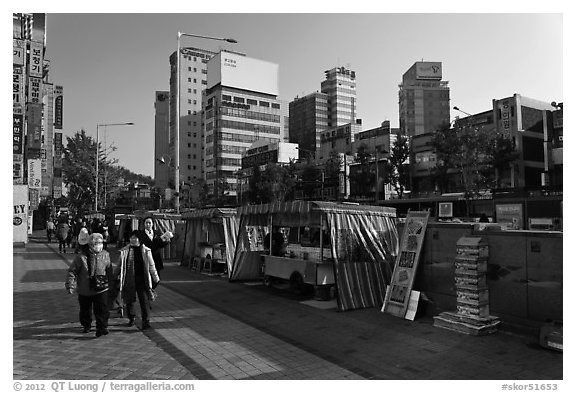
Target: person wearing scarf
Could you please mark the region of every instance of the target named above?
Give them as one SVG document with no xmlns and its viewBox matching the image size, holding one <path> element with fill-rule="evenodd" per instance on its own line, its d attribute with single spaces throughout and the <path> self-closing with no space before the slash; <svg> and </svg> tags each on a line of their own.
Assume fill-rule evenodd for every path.
<svg viewBox="0 0 576 393">
<path fill-rule="evenodd" d="M 127 315 L 129 320 L 128 327 L 134 326 L 136 297 L 140 305 L 142 324 L 142 330 L 150 328 L 149 317 L 150 319 L 150 302 L 154 300 L 155 296 L 154 290 L 160 281 L 155 265 L 151 250 L 142 243 L 138 231 L 132 231 L 129 238 L 129 245 L 121 249 L 118 266 L 121 296 L 126 306 Z"/>
<path fill-rule="evenodd" d="M 90 332 L 92 323 L 91 312 L 93 312 L 96 322 L 96 337 L 108 334 L 108 321 L 109 317 L 108 302 L 108 287 L 98 287 L 94 284 L 96 276 L 102 281 L 108 283 L 112 281 L 114 274 L 112 265 L 110 259 L 109 253 L 103 249 L 103 240 L 101 234 L 91 234 L 88 240 L 88 248 L 83 252 L 77 255 L 68 269 L 67 278 L 65 286 L 68 294 L 78 293 L 78 299 L 80 307 L 79 318 L 83 328 L 83 333 Z"/>
</svg>

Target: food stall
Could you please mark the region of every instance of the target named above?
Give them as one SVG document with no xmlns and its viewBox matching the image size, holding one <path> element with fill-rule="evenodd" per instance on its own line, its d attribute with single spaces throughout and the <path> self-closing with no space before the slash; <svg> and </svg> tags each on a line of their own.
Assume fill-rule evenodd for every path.
<svg viewBox="0 0 576 393">
<path fill-rule="evenodd" d="M 396 226 L 396 212 L 395 208 L 315 201 L 294 201 L 260 205 L 251 205 L 238 208 L 239 230 L 230 277 L 231 281 L 264 279 L 265 283 L 272 278 L 289 279 L 294 289 L 306 284 L 317 286 L 335 286 L 340 311 L 381 306 L 385 297 L 385 289 L 390 280 L 399 244 Z"/>
<path fill-rule="evenodd" d="M 186 225 L 183 255 L 181 265 L 190 267 L 195 270 L 211 273 L 224 273 L 229 274 L 235 248 L 238 226 L 235 208 L 211 208 L 197 210 L 183 213 L 182 217 L 185 221 Z"/>
</svg>

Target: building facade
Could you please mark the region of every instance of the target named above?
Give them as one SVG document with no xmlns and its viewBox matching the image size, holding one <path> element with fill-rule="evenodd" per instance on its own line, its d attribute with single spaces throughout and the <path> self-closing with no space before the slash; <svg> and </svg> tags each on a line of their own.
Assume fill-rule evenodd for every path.
<svg viewBox="0 0 576 393">
<path fill-rule="evenodd" d="M 204 158 L 203 175 L 207 185 L 209 195 L 216 197 L 224 196 L 235 201 L 237 194 L 237 172 L 241 167 L 243 154 L 257 141 L 276 143 L 284 140 L 285 122 L 288 116 L 286 103 L 278 99 L 278 65 L 264 61 L 247 57 L 243 54 L 221 51 L 208 62 L 208 87 L 203 98 L 204 112 Z"/>
<path fill-rule="evenodd" d="M 356 123 L 357 106 L 356 89 L 356 72 L 343 67 L 337 67 L 329 70 L 325 71 L 325 75 L 326 79 L 321 83 L 321 92 L 327 94 L 328 104 L 328 127 L 331 128 L 350 123 Z"/>
<path fill-rule="evenodd" d="M 207 63 L 217 53 L 207 50 L 193 47 L 181 48 L 179 62 L 177 62 L 176 52 L 172 53 L 169 60 L 170 64 L 169 134 L 170 160 L 174 159 L 176 117 L 177 75 L 179 75 L 180 92 L 179 97 L 179 159 L 180 181 L 189 183 L 202 179 L 202 141 L 203 137 L 202 110 L 202 102 L 203 92 L 207 86 Z M 177 72 L 177 63 L 179 64 L 179 72 Z"/>
<path fill-rule="evenodd" d="M 62 131 L 63 123 L 63 87 L 53 84 L 49 79 L 50 61 L 45 58 L 46 46 L 46 15 L 41 13 L 13 13 L 13 184 L 28 184 L 31 211 L 36 210 L 41 202 L 62 197 Z"/>
<path fill-rule="evenodd" d="M 154 177 L 156 187 L 163 189 L 169 188 L 169 183 L 174 184 L 174 177 L 173 164 L 171 159 L 170 140 L 169 118 L 170 114 L 170 96 L 168 91 L 156 91 L 154 107 L 155 111 L 155 136 L 154 155 L 156 158 L 154 165 Z"/>
<path fill-rule="evenodd" d="M 399 86 L 399 124 L 402 133 L 410 137 L 434 132 L 446 124 L 450 124 L 450 92 L 447 81 L 442 81 L 442 62 L 427 62 L 421 61 L 413 64 L 403 75 L 402 82 Z"/>
<path fill-rule="evenodd" d="M 289 104 L 289 141 L 292 143 L 297 143 L 302 150 L 300 155 L 300 159 L 305 158 L 306 151 L 314 155 L 320 149 L 321 139 L 321 135 L 328 127 L 328 95 L 324 93 L 316 92 L 303 97 L 297 98 Z"/>
</svg>

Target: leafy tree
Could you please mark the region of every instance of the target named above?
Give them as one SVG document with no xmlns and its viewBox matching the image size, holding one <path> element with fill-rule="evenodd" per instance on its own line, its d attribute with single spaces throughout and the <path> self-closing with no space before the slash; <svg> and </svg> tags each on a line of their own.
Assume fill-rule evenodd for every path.
<svg viewBox="0 0 576 393">
<path fill-rule="evenodd" d="M 361 144 L 358 149 L 355 160 L 359 164 L 356 171 L 350 173 L 350 181 L 357 189 L 359 195 L 369 197 L 375 181 L 375 176 L 374 171 L 372 168 L 372 155 L 369 153 L 366 144 Z"/>
<path fill-rule="evenodd" d="M 448 126 L 442 128 L 435 133 L 432 142 L 437 158 L 437 165 L 443 165 L 447 168 L 453 168 L 458 172 L 466 203 L 466 212 L 468 217 L 470 213 L 470 201 L 473 196 L 478 195 L 480 191 L 485 190 L 489 185 L 489 180 L 487 173 L 490 167 L 490 152 L 491 138 L 489 134 L 479 127 L 467 123 L 459 122 L 452 129 Z"/>
<path fill-rule="evenodd" d="M 262 173 L 259 166 L 257 165 L 253 167 L 252 177 L 248 181 L 249 188 L 248 193 L 248 199 L 251 203 L 255 204 L 259 204 L 264 203 L 263 201 L 264 193 L 262 187 Z"/>
<path fill-rule="evenodd" d="M 71 137 L 67 137 L 67 143 L 64 152 L 64 157 L 62 165 L 63 182 L 68 188 L 68 197 L 71 207 L 78 212 L 81 212 L 92 209 L 94 205 L 95 187 L 95 166 L 96 144 L 92 137 L 86 135 L 85 129 L 82 129 Z"/>
<path fill-rule="evenodd" d="M 263 173 L 262 174 L 262 188 L 268 198 L 268 202 L 282 202 L 288 200 L 293 199 L 293 190 L 296 183 L 294 175 L 289 166 L 288 167 L 272 163 L 267 164 Z"/>
<path fill-rule="evenodd" d="M 510 164 L 519 157 L 519 153 L 516 150 L 514 140 L 511 136 L 498 133 L 491 141 L 488 151 L 488 155 L 490 158 L 491 165 L 494 169 L 494 186 L 498 189 L 501 185 L 501 178 L 500 173 L 509 168 Z"/>
<path fill-rule="evenodd" d="M 319 183 L 322 179 L 322 171 L 315 165 L 313 161 L 309 159 L 304 164 L 301 170 L 301 186 L 305 199 L 313 199 L 315 191 L 318 187 Z"/>
<path fill-rule="evenodd" d="M 394 142 L 390 153 L 389 162 L 387 173 L 387 182 L 393 186 L 400 199 L 401 199 L 404 193 L 406 186 L 409 182 L 409 173 L 410 169 L 407 162 L 409 157 L 410 151 L 408 138 L 403 135 L 398 135 L 396 141 Z"/>
</svg>

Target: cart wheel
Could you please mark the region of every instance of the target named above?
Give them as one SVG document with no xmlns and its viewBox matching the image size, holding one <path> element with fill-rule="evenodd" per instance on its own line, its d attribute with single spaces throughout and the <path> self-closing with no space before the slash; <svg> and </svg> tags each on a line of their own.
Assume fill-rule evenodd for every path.
<svg viewBox="0 0 576 393">
<path fill-rule="evenodd" d="M 299 272 L 294 272 L 290 277 L 290 288 L 295 294 L 299 295 L 303 293 L 305 289 L 304 284 L 303 278 Z"/>
<path fill-rule="evenodd" d="M 263 281 L 265 286 L 267 287 L 271 287 L 272 285 L 272 279 L 269 275 L 265 275 Z"/>
</svg>

